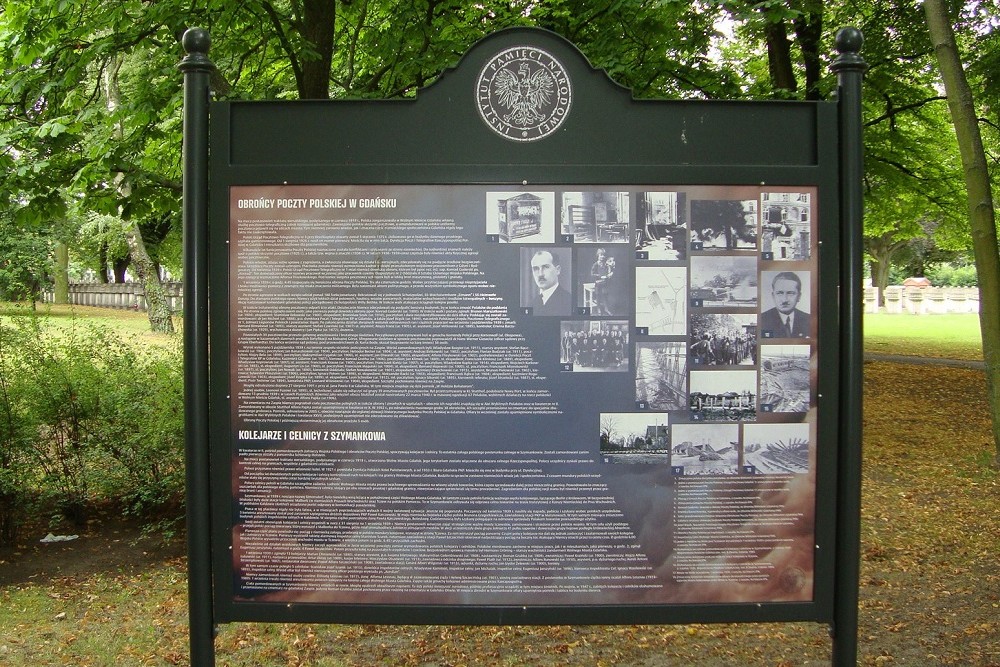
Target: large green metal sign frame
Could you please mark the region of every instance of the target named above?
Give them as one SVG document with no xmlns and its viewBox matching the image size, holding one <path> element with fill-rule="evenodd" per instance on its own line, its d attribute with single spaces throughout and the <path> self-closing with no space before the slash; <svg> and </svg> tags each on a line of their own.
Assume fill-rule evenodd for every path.
<svg viewBox="0 0 1000 667">
<path fill-rule="evenodd" d="M 860 57 L 860 34 L 847 30 L 839 36 L 841 89 L 837 102 L 791 103 L 636 101 L 559 36 L 538 29 L 499 32 L 478 43 L 434 84 L 409 101 L 237 102 L 211 104 L 210 160 L 207 164 L 207 35 L 189 30 L 186 45 L 185 248 L 192 663 L 212 664 L 211 624 L 235 621 L 422 623 L 643 623 L 813 621 L 835 628 L 835 663 L 853 663 L 856 622 L 860 409 Z"/>
</svg>

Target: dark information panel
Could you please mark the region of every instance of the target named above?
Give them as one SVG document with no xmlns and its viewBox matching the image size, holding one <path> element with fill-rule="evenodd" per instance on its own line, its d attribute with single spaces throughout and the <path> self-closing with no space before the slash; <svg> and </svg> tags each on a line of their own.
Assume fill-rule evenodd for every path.
<svg viewBox="0 0 1000 667">
<path fill-rule="evenodd" d="M 213 105 L 211 218 L 213 551 L 217 620 L 300 620 L 402 622 L 689 622 L 701 620 L 830 620 L 834 579 L 838 285 L 838 220 L 835 106 L 820 104 L 645 103 L 633 101 L 549 32 L 518 30 L 488 38 L 414 102 Z M 433 131 L 444 117 L 451 125 L 447 135 Z"/>
</svg>

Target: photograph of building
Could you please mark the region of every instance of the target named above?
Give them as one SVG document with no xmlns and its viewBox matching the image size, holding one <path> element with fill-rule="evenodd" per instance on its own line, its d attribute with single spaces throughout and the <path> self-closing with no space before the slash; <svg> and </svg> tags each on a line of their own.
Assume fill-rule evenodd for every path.
<svg viewBox="0 0 1000 667">
<path fill-rule="evenodd" d="M 668 414 L 640 412 L 638 413 L 601 413 L 600 418 L 600 449 L 602 460 L 607 463 L 652 464 L 669 464 L 670 440 Z"/>
<path fill-rule="evenodd" d="M 690 372 L 689 408 L 692 414 L 705 421 L 756 421 L 757 372 L 748 370 L 730 371 L 716 371 L 694 371 Z"/>
<path fill-rule="evenodd" d="M 766 192 L 761 195 L 761 252 L 766 260 L 808 260 L 811 254 L 811 198 L 809 193 Z"/>
</svg>

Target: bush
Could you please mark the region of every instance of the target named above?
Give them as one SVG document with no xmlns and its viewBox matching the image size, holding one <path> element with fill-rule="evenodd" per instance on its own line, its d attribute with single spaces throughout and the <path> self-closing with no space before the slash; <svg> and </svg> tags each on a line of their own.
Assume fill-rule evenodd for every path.
<svg viewBox="0 0 1000 667">
<path fill-rule="evenodd" d="M 927 277 L 934 286 L 951 287 L 974 287 L 978 285 L 978 276 L 974 265 L 964 265 L 940 264 L 935 266 L 927 271 Z"/>
<path fill-rule="evenodd" d="M 108 467 L 114 474 L 105 477 L 101 495 L 123 502 L 126 511 L 138 515 L 147 515 L 180 502 L 184 487 L 184 425 L 182 357 L 178 344 L 167 348 L 146 349 L 139 355 L 135 348 L 123 347 L 116 352 L 115 364 L 108 367 L 108 384 L 93 435 L 93 445 L 116 464 Z"/>
<path fill-rule="evenodd" d="M 36 425 L 33 450 L 35 462 L 40 473 L 39 490 L 43 497 L 54 502 L 60 512 L 78 526 L 86 523 L 90 483 L 97 471 L 90 464 L 91 452 L 89 446 L 93 422 L 101 405 L 102 369 L 96 358 L 102 347 L 101 334 L 90 335 L 76 326 L 57 335 L 43 329 L 35 318 L 23 327 L 28 330 L 22 351 L 24 362 L 32 381 L 27 389 L 26 398 L 30 412 Z"/>
<path fill-rule="evenodd" d="M 16 224 L 8 206 L 4 206 L 0 211 L 0 298 L 7 300 L 29 300 L 37 298 L 46 281 L 46 275 L 50 260 L 52 240 L 37 229 Z"/>
<path fill-rule="evenodd" d="M 0 515 L 6 510 L 8 523 L 16 525 L 32 497 L 74 523 L 83 524 L 95 503 L 114 502 L 133 515 L 150 516 L 161 508 L 178 505 L 183 494 L 183 437 L 182 356 L 178 345 L 155 347 L 124 339 L 112 329 L 74 323 L 68 328 L 45 326 L 38 317 L 0 326 L 0 342 L 5 343 L 0 361 L 0 428 L 6 428 L 0 439 Z M 0 535 L 0 540 L 13 541 L 13 534 Z"/>
<path fill-rule="evenodd" d="M 26 380 L 29 376 L 20 352 L 24 347 L 23 332 L 9 327 L 0 326 L 0 545 L 15 544 L 20 526 L 29 506 L 29 486 L 26 482 L 30 478 L 32 469 L 32 434 L 36 429 L 31 420 L 30 412 L 25 400 L 27 392 Z"/>
</svg>

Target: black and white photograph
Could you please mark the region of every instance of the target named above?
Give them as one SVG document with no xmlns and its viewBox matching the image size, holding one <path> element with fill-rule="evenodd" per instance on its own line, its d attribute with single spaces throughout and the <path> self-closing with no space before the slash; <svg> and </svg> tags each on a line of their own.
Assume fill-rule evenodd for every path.
<svg viewBox="0 0 1000 667">
<path fill-rule="evenodd" d="M 642 192 L 637 194 L 636 249 L 644 259 L 655 261 L 660 260 L 683 260 L 687 258 L 687 244 L 688 230 L 686 218 L 686 194 L 677 192 Z"/>
<path fill-rule="evenodd" d="M 811 349 L 809 345 L 762 345 L 760 349 L 760 408 L 762 412 L 785 413 L 807 413 L 810 407 L 810 367 Z"/>
<path fill-rule="evenodd" d="M 600 413 L 600 451 L 603 463 L 622 464 L 669 464 L 670 454 L 670 440 L 668 415 L 664 413 L 640 412 L 636 413 Z"/>
<path fill-rule="evenodd" d="M 572 243 L 630 243 L 630 194 L 625 192 L 585 191 L 583 192 L 566 192 L 562 194 L 561 217 L 561 235 L 572 236 Z"/>
<path fill-rule="evenodd" d="M 689 403 L 689 410 L 696 419 L 707 421 L 756 421 L 757 372 L 753 370 L 740 370 L 730 371 L 707 370 L 690 372 Z"/>
<path fill-rule="evenodd" d="M 743 438 L 743 467 L 751 469 L 754 474 L 803 474 L 809 471 L 810 452 L 809 441 L 809 424 L 802 423 L 792 424 L 752 424 L 744 425 Z"/>
<path fill-rule="evenodd" d="M 501 243 L 553 243 L 555 239 L 555 192 L 487 192 L 486 197 L 486 230 L 487 238 L 493 238 Z"/>
<path fill-rule="evenodd" d="M 748 200 L 691 200 L 690 240 L 692 251 L 717 249 L 736 250 L 753 250 L 758 248 L 758 202 L 754 199 Z"/>
<path fill-rule="evenodd" d="M 685 475 L 734 475 L 739 473 L 739 424 L 674 424 L 671 428 L 671 467 Z"/>
<path fill-rule="evenodd" d="M 631 251 L 627 246 L 598 246 L 577 248 L 575 262 L 577 271 L 576 292 L 578 312 L 589 316 L 625 316 L 629 314 L 630 303 L 629 282 L 629 263 Z"/>
<path fill-rule="evenodd" d="M 576 372 L 624 372 L 630 370 L 628 320 L 586 320 L 584 321 L 561 321 L 560 326 L 560 360 L 564 370 Z"/>
<path fill-rule="evenodd" d="M 572 271 L 571 248 L 544 247 L 520 247 L 520 306 L 532 315 L 541 316 L 570 316 L 574 310 L 574 301 L 572 295 Z"/>
<path fill-rule="evenodd" d="M 757 261 L 756 256 L 718 255 L 703 255 L 691 257 L 690 298 L 693 307 L 714 308 L 718 307 L 743 308 L 756 308 L 758 304 Z"/>
<path fill-rule="evenodd" d="M 654 267 L 642 266 L 635 269 L 635 327 L 649 335 L 686 335 L 687 293 L 687 270 L 683 267 Z"/>
<path fill-rule="evenodd" d="M 762 310 L 759 320 L 760 335 L 762 339 L 779 338 L 809 338 L 812 334 L 812 323 L 810 301 L 810 273 L 806 271 L 761 271 L 761 306 Z"/>
<path fill-rule="evenodd" d="M 636 347 L 636 403 L 646 409 L 658 411 L 683 410 L 687 407 L 687 357 L 686 342 L 637 342 Z"/>
<path fill-rule="evenodd" d="M 692 366 L 755 366 L 757 362 L 757 315 L 752 313 L 708 313 L 694 312 L 689 316 L 690 330 L 689 352 Z"/>
<path fill-rule="evenodd" d="M 811 193 L 777 192 L 766 192 L 761 194 L 761 251 L 763 259 L 779 261 L 798 261 L 810 259 L 812 238 L 811 231 Z"/>
</svg>

